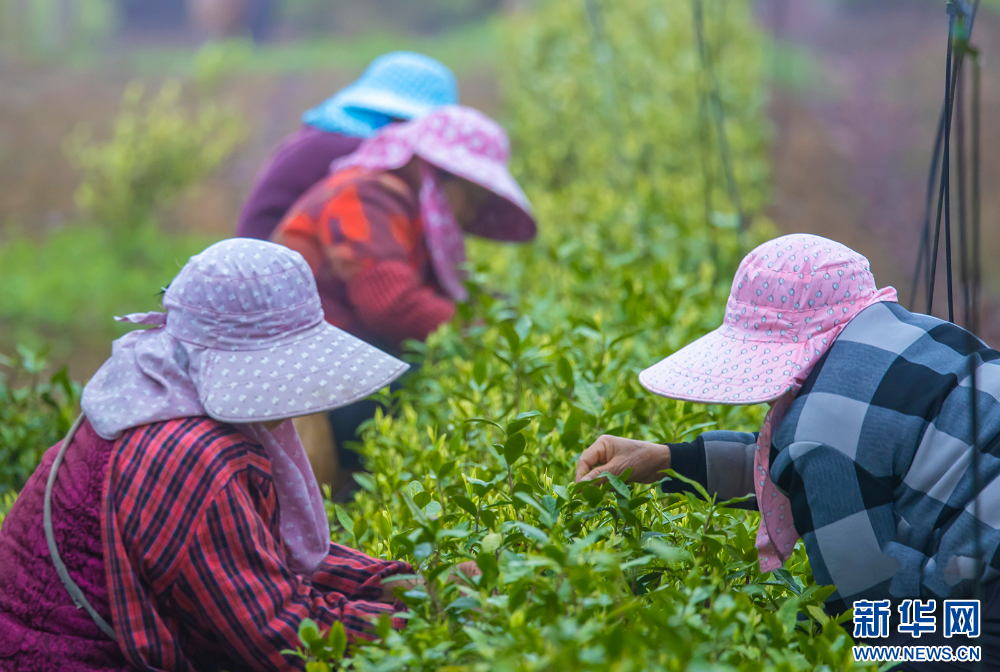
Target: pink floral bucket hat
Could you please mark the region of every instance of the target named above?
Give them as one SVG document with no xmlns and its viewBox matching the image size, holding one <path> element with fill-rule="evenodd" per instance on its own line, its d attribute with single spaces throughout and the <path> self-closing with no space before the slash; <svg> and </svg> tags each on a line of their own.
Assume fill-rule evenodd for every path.
<svg viewBox="0 0 1000 672">
<path fill-rule="evenodd" d="M 495 240 L 510 242 L 522 242 L 534 239 L 537 229 L 530 202 L 508 169 L 509 145 L 506 133 L 496 122 L 477 110 L 459 105 L 441 106 L 420 119 L 383 128 L 378 134 L 364 142 L 355 152 L 331 165 L 332 172 L 356 166 L 371 170 L 392 170 L 404 166 L 416 155 L 424 160 L 419 197 L 421 214 L 428 246 L 437 277 L 443 288 L 456 300 L 463 300 L 468 296 L 462 283 L 461 267 L 465 260 L 464 235 L 451 212 L 434 167 L 479 185 L 491 193 L 479 207 L 467 233 Z"/>
<path fill-rule="evenodd" d="M 649 391 L 671 398 L 710 404 L 757 404 L 776 400 L 805 379 L 813 363 L 832 345 L 834 339 L 853 317 L 874 302 L 897 300 L 894 288 L 877 289 L 867 258 L 841 244 L 815 235 L 791 233 L 758 246 L 743 259 L 734 279 L 722 326 L 640 373 L 640 383 Z"/>
</svg>

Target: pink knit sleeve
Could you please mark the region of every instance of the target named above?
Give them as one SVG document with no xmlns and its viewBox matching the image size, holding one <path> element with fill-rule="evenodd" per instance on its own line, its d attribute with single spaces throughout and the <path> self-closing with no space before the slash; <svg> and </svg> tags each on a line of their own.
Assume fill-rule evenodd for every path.
<svg viewBox="0 0 1000 672">
<path fill-rule="evenodd" d="M 396 344 L 410 338 L 422 341 L 440 325 L 450 320 L 454 313 L 454 303 L 436 293 L 432 287 L 422 285 L 416 271 L 407 263 L 396 260 L 384 260 L 376 263 L 358 273 L 348 285 L 348 296 L 364 326 L 387 341 Z"/>
</svg>

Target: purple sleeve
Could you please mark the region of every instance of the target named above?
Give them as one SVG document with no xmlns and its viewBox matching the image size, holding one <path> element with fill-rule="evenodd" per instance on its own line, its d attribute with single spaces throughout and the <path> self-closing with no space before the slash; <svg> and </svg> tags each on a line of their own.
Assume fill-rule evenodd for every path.
<svg viewBox="0 0 1000 672">
<path fill-rule="evenodd" d="M 361 144 L 361 139 L 324 131 L 308 126 L 304 126 L 285 140 L 258 175 L 255 183 L 241 213 L 236 232 L 237 236 L 267 240 L 294 202 L 312 186 L 328 174 L 331 162 L 354 151 Z"/>
</svg>

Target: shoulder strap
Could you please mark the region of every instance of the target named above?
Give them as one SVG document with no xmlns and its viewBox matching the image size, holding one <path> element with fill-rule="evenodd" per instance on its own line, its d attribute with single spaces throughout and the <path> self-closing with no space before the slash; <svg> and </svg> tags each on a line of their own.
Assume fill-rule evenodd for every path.
<svg viewBox="0 0 1000 672">
<path fill-rule="evenodd" d="M 107 623 L 88 601 L 79 587 L 70 576 L 68 571 L 59 554 L 54 535 L 51 512 L 51 503 L 52 493 L 58 470 L 66 452 L 80 426 L 87 417 L 82 412 L 72 425 L 63 441 L 60 449 L 54 460 L 49 474 L 44 496 L 43 513 L 43 524 L 47 543 L 53 563 L 62 582 L 77 608 L 84 608 L 103 632 L 113 641 L 117 641 L 116 633 L 111 625 Z"/>
</svg>

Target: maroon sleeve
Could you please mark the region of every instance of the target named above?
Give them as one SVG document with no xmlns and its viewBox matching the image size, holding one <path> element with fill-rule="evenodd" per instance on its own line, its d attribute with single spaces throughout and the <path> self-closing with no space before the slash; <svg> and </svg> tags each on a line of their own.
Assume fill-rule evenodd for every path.
<svg viewBox="0 0 1000 672">
<path fill-rule="evenodd" d="M 267 240 L 295 201 L 317 182 L 328 175 L 331 162 L 354 151 L 362 139 L 324 131 L 308 126 L 304 126 L 285 140 L 259 174 L 241 213 L 236 232 L 237 236 Z"/>
<path fill-rule="evenodd" d="M 421 284 L 420 279 L 412 267 L 395 259 L 380 262 L 358 273 L 348 285 L 348 294 L 361 322 L 370 330 L 388 342 L 398 344 L 407 339 L 423 341 L 443 323 L 451 319 L 455 311 L 454 302 L 441 296 L 429 286 Z"/>
<path fill-rule="evenodd" d="M 345 191 L 333 210 L 340 231 L 349 244 L 350 252 L 330 250 L 328 256 L 332 259 L 341 255 L 350 258 L 350 263 L 342 266 L 349 269 L 345 276 L 348 297 L 361 324 L 384 342 L 396 345 L 407 339 L 423 340 L 441 324 L 450 320 L 454 312 L 454 303 L 439 293 L 426 276 L 426 244 L 417 212 L 417 204 L 412 194 L 404 196 L 384 179 L 359 182 L 356 192 Z"/>
</svg>

